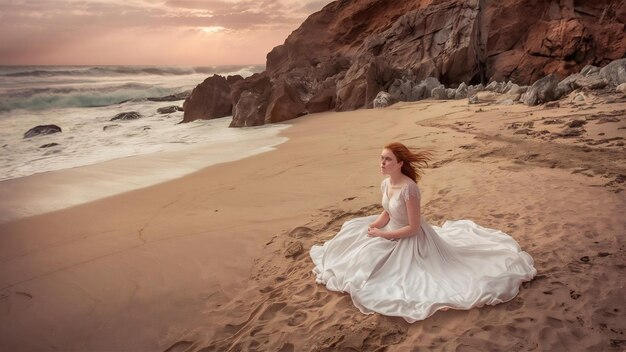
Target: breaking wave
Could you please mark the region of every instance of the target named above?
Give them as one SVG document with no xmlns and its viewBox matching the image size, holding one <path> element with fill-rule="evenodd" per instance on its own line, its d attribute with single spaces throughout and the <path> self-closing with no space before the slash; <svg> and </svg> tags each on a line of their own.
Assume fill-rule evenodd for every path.
<svg viewBox="0 0 626 352">
<path fill-rule="evenodd" d="M 240 74 L 248 72 L 254 73 L 262 71 L 265 65 L 254 65 L 246 66 L 226 65 L 224 66 L 201 66 L 195 67 L 173 66 L 52 66 L 48 67 L 42 66 L 28 66 L 0 67 L 0 76 L 9 77 L 42 77 L 65 76 L 117 76 L 140 75 L 165 75 L 220 74 L 224 75 L 231 74 Z"/>
<path fill-rule="evenodd" d="M 253 65 L 243 66 L 228 65 L 224 66 L 189 67 L 177 66 L 0 66 L 0 114 L 19 109 L 32 110 L 42 110 L 56 108 L 109 106 L 128 101 L 165 96 L 189 91 L 208 77 L 214 74 L 219 74 L 223 76 L 234 75 L 249 76 L 264 69 L 264 65 Z"/>
</svg>

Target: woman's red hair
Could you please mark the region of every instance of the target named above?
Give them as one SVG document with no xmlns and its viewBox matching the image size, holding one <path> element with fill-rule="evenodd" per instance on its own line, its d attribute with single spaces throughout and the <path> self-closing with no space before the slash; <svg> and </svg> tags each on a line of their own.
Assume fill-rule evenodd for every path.
<svg viewBox="0 0 626 352">
<path fill-rule="evenodd" d="M 430 161 L 433 153 L 427 150 L 414 153 L 401 143 L 397 142 L 392 143 L 388 144 L 383 148 L 393 152 L 398 162 L 402 161 L 403 163 L 401 168 L 401 172 L 413 180 L 417 183 L 420 180 L 423 173 L 423 168 L 428 167 L 428 161 Z"/>
</svg>

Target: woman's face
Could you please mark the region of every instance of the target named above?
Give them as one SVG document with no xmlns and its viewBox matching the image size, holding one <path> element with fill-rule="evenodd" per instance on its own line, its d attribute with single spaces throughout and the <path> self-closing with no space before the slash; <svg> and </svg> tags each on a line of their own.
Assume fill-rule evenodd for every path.
<svg viewBox="0 0 626 352">
<path fill-rule="evenodd" d="M 403 163 L 402 162 L 398 162 L 395 155 L 391 150 L 387 149 L 383 149 L 380 159 L 380 165 L 382 174 L 390 175 L 400 171 Z"/>
</svg>

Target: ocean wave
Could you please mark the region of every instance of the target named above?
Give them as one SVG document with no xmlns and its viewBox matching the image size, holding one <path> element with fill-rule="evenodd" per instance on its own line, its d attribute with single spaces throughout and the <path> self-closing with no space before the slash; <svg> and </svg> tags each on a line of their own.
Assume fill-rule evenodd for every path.
<svg viewBox="0 0 626 352">
<path fill-rule="evenodd" d="M 238 65 L 222 65 L 220 66 L 199 66 L 195 67 L 175 66 L 53 66 L 49 67 L 37 66 L 11 66 L 0 67 L 0 76 L 7 77 L 43 77 L 66 76 L 123 76 L 146 75 L 160 75 L 164 76 L 179 75 L 208 74 L 237 74 L 250 72 L 250 74 L 264 70 L 264 65 L 250 65 L 246 66 Z"/>
<path fill-rule="evenodd" d="M 54 108 L 105 106 L 118 104 L 126 101 L 160 97 L 189 91 L 211 74 L 249 76 L 264 69 L 262 65 L 228 65 L 224 66 L 189 67 L 173 66 L 19 66 L 0 66 L 0 113 L 19 109 L 32 110 L 40 110 Z"/>
<path fill-rule="evenodd" d="M 179 87 L 161 87 L 135 83 L 122 84 L 124 85 L 95 88 L 36 88 L 24 90 L 13 91 L 0 97 L 0 112 L 6 112 L 17 109 L 40 110 L 52 108 L 83 107 L 90 107 L 114 105 L 131 100 L 135 101 L 153 97 L 157 97 L 164 96 L 181 92 L 183 89 Z"/>
</svg>

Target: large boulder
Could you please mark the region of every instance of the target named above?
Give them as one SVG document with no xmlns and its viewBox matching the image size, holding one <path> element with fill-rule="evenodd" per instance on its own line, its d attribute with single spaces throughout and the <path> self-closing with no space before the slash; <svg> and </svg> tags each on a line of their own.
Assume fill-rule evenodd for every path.
<svg viewBox="0 0 626 352">
<path fill-rule="evenodd" d="M 305 105 L 299 97 L 294 87 L 284 80 L 281 80 L 272 86 L 271 94 L 265 116 L 265 123 L 272 123 L 279 122 L 295 118 L 306 114 L 307 112 Z"/>
<path fill-rule="evenodd" d="M 463 82 L 456 88 L 454 99 L 464 99 L 468 97 L 468 86 Z"/>
<path fill-rule="evenodd" d="M 376 108 L 382 108 L 387 107 L 395 103 L 396 99 L 390 94 L 386 92 L 382 91 L 377 94 L 377 95 L 373 102 L 373 107 Z"/>
<path fill-rule="evenodd" d="M 603 67 L 599 72 L 599 75 L 608 83 L 614 86 L 618 86 L 623 83 L 626 83 L 626 58 L 622 59 L 616 60 Z"/>
<path fill-rule="evenodd" d="M 446 88 L 442 85 L 432 89 L 431 94 L 430 94 L 433 99 L 442 100 L 448 99 L 448 94 Z"/>
<path fill-rule="evenodd" d="M 522 102 L 523 102 L 527 105 L 532 106 L 541 104 L 558 99 L 561 96 L 558 96 L 557 91 L 558 78 L 555 74 L 551 74 L 537 81 L 531 86 L 528 89 L 521 97 Z"/>
<path fill-rule="evenodd" d="M 59 126 L 52 124 L 48 124 L 50 125 L 39 125 L 32 128 L 27 131 L 23 136 L 24 139 L 33 137 L 41 135 L 45 135 L 62 132 L 62 130 Z"/>
<path fill-rule="evenodd" d="M 591 89 L 599 89 L 603 88 L 607 85 L 607 81 L 598 74 L 589 74 L 587 71 L 587 76 L 581 72 L 577 74 L 573 74 L 567 77 L 557 84 L 557 92 L 559 96 L 562 96 L 568 94 L 573 91 L 580 88 Z"/>
<path fill-rule="evenodd" d="M 255 74 L 245 79 L 237 82 L 232 86 L 231 97 L 232 101 L 236 102 L 233 109 L 233 119 L 229 127 L 237 127 L 256 126 L 264 124 L 267 109 L 272 89 L 271 83 L 266 74 Z"/>
<path fill-rule="evenodd" d="M 226 78 L 216 74 L 206 79 L 192 90 L 191 94 L 185 101 L 183 105 L 184 114 L 182 122 L 189 122 L 200 119 L 213 119 L 228 116 L 232 114 L 232 105 L 229 85 Z"/>
<path fill-rule="evenodd" d="M 391 99 L 398 101 L 414 101 L 413 87 L 413 83 L 411 80 L 404 78 L 396 78 L 393 82 L 389 88 L 389 92 L 384 94 L 388 94 Z M 380 97 L 380 92 L 376 97 L 374 101 L 374 107 L 376 107 L 376 100 Z"/>
<path fill-rule="evenodd" d="M 263 125 L 265 122 L 265 113 L 267 109 L 267 102 L 265 98 L 259 94 L 247 91 L 244 91 L 241 95 L 237 103 L 234 108 L 233 119 L 231 122 L 229 127 L 246 127 Z"/>
</svg>

